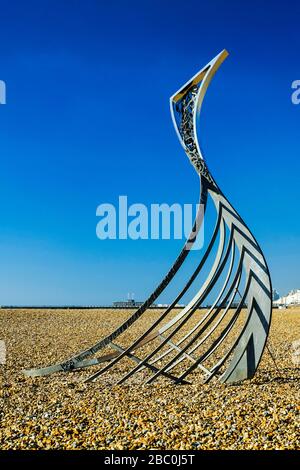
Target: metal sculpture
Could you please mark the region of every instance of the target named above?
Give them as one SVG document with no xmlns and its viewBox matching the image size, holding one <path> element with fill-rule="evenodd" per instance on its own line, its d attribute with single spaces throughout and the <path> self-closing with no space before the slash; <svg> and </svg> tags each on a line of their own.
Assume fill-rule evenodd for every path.
<svg viewBox="0 0 300 470">
<path fill-rule="evenodd" d="M 85 381 L 92 381 L 111 369 L 124 358 L 130 359 L 137 364 L 125 373 L 117 383 L 122 383 L 141 370 L 147 370 L 151 373 L 145 382 L 149 383 L 161 376 L 170 379 L 176 383 L 187 383 L 186 378 L 196 369 L 202 373 L 204 383 L 216 377 L 223 383 L 234 383 L 253 377 L 262 355 L 266 343 L 271 319 L 272 301 L 272 290 L 269 272 L 264 256 L 257 242 L 242 219 L 225 197 L 209 171 L 200 149 L 196 125 L 203 99 L 209 84 L 216 71 L 229 53 L 224 50 L 174 94 L 170 100 L 172 118 L 179 139 L 187 155 L 200 178 L 200 201 L 193 229 L 177 259 L 163 280 L 141 307 L 113 332 L 90 348 L 62 363 L 39 369 L 33 369 L 24 371 L 27 376 L 42 376 L 61 371 L 68 372 L 76 369 L 108 363 Z M 215 227 L 209 243 L 199 263 L 186 284 L 174 300 L 149 327 L 146 331 L 127 347 L 118 345 L 115 340 L 132 326 L 147 310 L 169 284 L 184 262 L 199 233 L 209 198 L 213 201 L 217 214 Z M 214 259 L 208 275 L 197 293 L 184 308 L 163 323 L 172 313 L 173 308 L 188 291 L 207 264 L 215 250 Z M 218 290 L 215 300 L 205 313 L 199 315 L 199 309 L 221 280 L 222 284 Z M 107 347 L 112 348 L 112 352 L 97 358 L 93 357 L 98 351 Z M 146 354 L 141 357 L 142 350 L 146 350 Z M 246 314 L 243 308 L 247 304 Z"/>
</svg>

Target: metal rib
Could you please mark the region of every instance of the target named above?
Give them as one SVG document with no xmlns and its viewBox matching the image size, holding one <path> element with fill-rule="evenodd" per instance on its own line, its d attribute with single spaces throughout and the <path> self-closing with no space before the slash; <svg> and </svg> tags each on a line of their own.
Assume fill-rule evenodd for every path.
<svg viewBox="0 0 300 470">
<path fill-rule="evenodd" d="M 131 353 L 129 353 L 125 355 L 127 357 L 135 362 L 139 364 L 141 361 L 141 359 Z M 117 350 L 119 353 L 123 353 L 125 350 L 117 344 L 111 343 L 111 347 Z M 152 371 L 158 371 L 158 369 L 154 366 L 151 364 L 146 363 L 145 366 L 145 367 L 150 369 Z M 174 381 L 176 380 L 176 377 L 171 374 L 167 373 L 164 373 L 163 375 L 168 378 Z"/>
<path fill-rule="evenodd" d="M 217 251 L 217 255 L 214 262 L 213 266 L 207 279 L 212 279 L 215 274 L 221 258 L 223 253 L 225 242 L 225 232 L 224 223 L 220 225 L 221 219 L 221 214 L 219 214 L 218 217 L 214 233 L 210 243 L 196 271 L 194 272 L 200 272 L 200 270 L 206 261 L 210 253 L 213 246 L 220 226 L 221 226 L 219 246 Z M 160 335 L 169 329 L 188 313 L 195 304 L 199 296 L 197 295 L 178 315 L 158 331 L 159 336 Z M 127 373 L 124 377 L 119 380 L 118 384 L 122 383 L 135 373 L 137 370 L 136 368 Z M 155 360 L 151 362 L 153 364 L 159 360 L 166 355 L 173 351 L 174 347 L 173 345 L 169 350 L 164 353 Z M 206 285 L 202 286 L 204 291 Z M 164 345 L 166 338 L 163 338 Z M 170 339 L 166 340 L 169 344 Z M 184 291 L 187 290 L 185 285 Z M 176 346 L 178 347 L 179 342 Z"/>
<path fill-rule="evenodd" d="M 24 373 L 29 376 L 48 375 L 55 372 L 73 370 L 76 364 L 82 361 L 107 346 L 125 331 L 138 319 L 142 316 L 145 312 L 159 296 L 168 285 L 182 265 L 184 261 L 190 252 L 190 248 L 194 243 L 203 221 L 207 199 L 207 188 L 205 184 L 201 188 L 201 198 L 193 228 L 182 250 L 169 271 L 165 277 L 141 307 L 128 319 L 111 334 L 95 344 L 90 348 L 83 351 L 65 362 L 44 368 L 27 370 L 23 370 Z"/>
<path fill-rule="evenodd" d="M 241 279 L 242 272 L 238 272 L 238 278 L 237 280 L 230 299 L 228 302 L 228 304 L 224 310 L 224 311 L 218 320 L 202 339 L 197 343 L 192 346 L 190 351 L 189 352 L 190 354 L 197 350 L 211 335 L 216 329 L 222 321 L 226 316 L 228 312 L 232 305 L 232 303 L 236 295 L 237 289 Z M 181 357 L 177 362 L 169 368 L 167 369 L 168 371 L 172 369 L 178 364 L 180 363 Z M 223 338 L 222 339 L 218 344 L 218 346 L 222 343 L 225 338 L 222 334 L 224 331 L 219 336 Z M 201 365 L 202 360 L 200 363 L 197 359 L 195 363 L 197 367 L 198 366 Z M 207 355 L 205 357 L 206 360 L 210 355 L 207 351 Z M 213 353 L 215 349 L 210 352 Z M 211 371 L 209 371 L 210 373 L 211 375 Z"/>
<path fill-rule="evenodd" d="M 188 283 L 184 288 L 182 292 L 185 292 L 191 284 L 191 280 L 196 278 L 196 273 L 198 274 L 206 261 L 210 253 L 218 232 L 218 229 L 220 225 L 221 218 L 219 215 L 217 222 L 215 231 L 210 243 L 199 265 L 191 278 Z M 174 301 L 164 314 L 150 327 L 144 335 L 143 335 L 129 347 L 125 350 L 128 352 L 132 351 L 136 346 L 139 340 L 144 337 L 159 324 L 166 315 L 174 306 L 177 302 Z M 105 367 L 91 376 L 86 379 L 86 383 L 92 381 L 110 369 L 117 361 L 121 359 L 125 356 L 125 352 Z M 188 309 L 192 304 L 191 302 L 185 309 L 177 315 L 175 323 L 173 318 L 166 326 L 158 330 L 157 334 L 160 335 L 172 326 L 177 322 L 183 317 L 187 315 Z M 224 227 L 221 230 L 222 235 L 219 249 L 222 254 L 223 251 L 225 238 L 224 237 L 225 232 Z M 214 270 L 211 271 L 212 277 L 216 270 L 216 266 L 214 266 Z M 197 295 L 194 300 L 194 304 L 199 296 Z M 159 347 L 159 349 L 164 345 L 164 341 Z M 135 373 L 135 368 L 132 373 Z M 220 254 L 218 251 L 218 257 Z"/>
</svg>

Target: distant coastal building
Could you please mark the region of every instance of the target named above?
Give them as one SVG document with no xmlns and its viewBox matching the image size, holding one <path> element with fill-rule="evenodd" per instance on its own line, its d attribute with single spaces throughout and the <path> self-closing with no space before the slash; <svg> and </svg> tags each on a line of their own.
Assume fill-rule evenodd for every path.
<svg viewBox="0 0 300 470">
<path fill-rule="evenodd" d="M 230 308 L 232 309 L 236 309 L 240 307 L 243 308 L 247 308 L 247 304 L 245 301 L 241 306 L 239 301 L 235 301 L 231 302 L 232 301 L 226 301 L 223 305 L 221 302 L 220 307 L 225 308 L 230 304 Z M 211 305 L 209 305 L 208 308 L 211 308 Z"/>
<path fill-rule="evenodd" d="M 276 306 L 285 306 L 300 305 L 300 289 L 295 289 L 291 291 L 285 296 L 281 297 L 274 301 L 273 300 L 273 305 Z"/>
</svg>

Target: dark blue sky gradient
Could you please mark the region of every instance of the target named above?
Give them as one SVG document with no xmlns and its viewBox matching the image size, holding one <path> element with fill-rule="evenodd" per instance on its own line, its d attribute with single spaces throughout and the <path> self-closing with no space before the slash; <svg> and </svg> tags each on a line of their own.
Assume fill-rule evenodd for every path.
<svg viewBox="0 0 300 470">
<path fill-rule="evenodd" d="M 120 1 L 81 0 L 59 1 L 1 1 L 0 37 L 0 78 L 7 83 L 7 105 L 0 107 L 1 136 L 0 143 L 0 192 L 1 220 L 0 249 L 0 304 L 106 304 L 133 291 L 139 299 L 144 299 L 165 273 L 182 246 L 182 241 L 101 241 L 96 238 L 96 207 L 103 202 L 117 203 L 118 195 L 128 195 L 129 203 L 195 203 L 198 197 L 197 177 L 182 150 L 172 126 L 169 110 L 169 97 L 189 78 L 225 47 L 231 54 L 216 75 L 206 96 L 200 121 L 201 142 L 210 169 L 226 195 L 249 225 L 263 248 L 270 266 L 274 286 L 282 293 L 299 286 L 300 244 L 299 189 L 300 107 L 291 103 L 291 82 L 300 78 L 300 2 L 248 1 L 171 1 L 166 0 Z M 186 278 L 179 274 L 179 279 L 160 301 L 167 302 Z"/>
</svg>

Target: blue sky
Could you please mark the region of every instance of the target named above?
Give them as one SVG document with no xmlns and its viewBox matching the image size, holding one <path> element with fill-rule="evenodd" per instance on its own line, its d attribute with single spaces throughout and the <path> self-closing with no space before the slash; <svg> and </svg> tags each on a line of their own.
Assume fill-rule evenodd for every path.
<svg viewBox="0 0 300 470">
<path fill-rule="evenodd" d="M 169 97 L 189 78 L 225 47 L 231 54 L 216 75 L 206 96 L 201 117 L 201 142 L 210 169 L 226 195 L 248 224 L 263 248 L 270 267 L 274 286 L 283 294 L 291 288 L 299 288 L 300 242 L 299 191 L 300 107 L 291 103 L 291 83 L 300 77 L 299 2 L 249 1 L 221 1 L 131 0 L 9 1 L 1 0 L 0 77 L 7 85 L 7 104 L 0 106 L 1 137 L 0 142 L 0 196 L 1 218 L 0 251 L 0 304 L 28 305 L 49 304 L 107 304 L 133 291 L 138 299 L 144 299 L 166 272 L 182 246 L 182 241 L 130 241 L 100 241 L 96 236 L 96 207 L 103 202 L 117 203 L 118 195 L 127 195 L 130 203 L 195 203 L 198 197 L 197 176 L 180 146 L 172 125 L 169 110 Z M 185 279 L 181 273 L 174 286 L 160 299 L 167 302 Z"/>
</svg>

